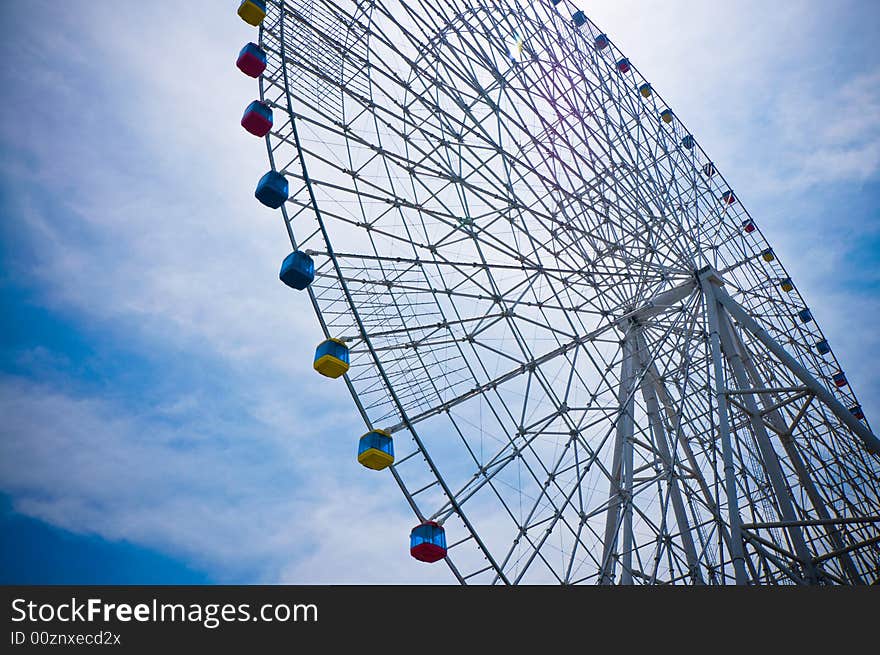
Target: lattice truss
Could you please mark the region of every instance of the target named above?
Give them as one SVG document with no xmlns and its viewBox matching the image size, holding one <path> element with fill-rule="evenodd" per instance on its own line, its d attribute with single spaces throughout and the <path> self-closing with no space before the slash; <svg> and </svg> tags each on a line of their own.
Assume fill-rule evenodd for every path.
<svg viewBox="0 0 880 655">
<path fill-rule="evenodd" d="M 639 70 L 618 71 L 619 50 L 593 47 L 600 30 L 590 22 L 576 28 L 569 2 L 271 1 L 260 39 L 270 58 L 261 91 L 276 113 L 275 127 L 268 138 L 270 160 L 292 183 L 284 215 L 293 243 L 317 260 L 312 298 L 326 336 L 344 338 L 353 351 L 348 385 L 368 426 L 392 430 L 399 451 L 393 474 L 418 517 L 443 522 L 451 542 L 448 563 L 458 581 L 489 583 L 870 583 L 878 579 L 878 458 L 840 417 L 840 408 L 858 404 L 851 390 L 830 383 L 840 366 L 833 354 L 819 355 L 813 345 L 824 338 L 816 322 L 801 322 L 804 298 L 779 286 L 788 276 L 777 258 L 768 263 L 760 255 L 770 247 L 759 230 L 745 232 L 743 204 L 720 201 L 728 186 L 700 148 L 681 144 L 688 131 L 677 118 L 668 124 L 658 118 L 666 106 L 656 92 L 643 98 Z M 824 389 L 821 397 L 722 303 L 722 296 L 742 309 Z M 873 439 L 865 421 L 858 430 Z"/>
</svg>

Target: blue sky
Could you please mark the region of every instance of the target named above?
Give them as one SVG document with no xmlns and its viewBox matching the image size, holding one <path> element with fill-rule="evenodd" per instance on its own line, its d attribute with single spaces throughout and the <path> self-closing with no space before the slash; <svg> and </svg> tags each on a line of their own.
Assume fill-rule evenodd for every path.
<svg viewBox="0 0 880 655">
<path fill-rule="evenodd" d="M 136 3 L 38 1 L 0 5 L 2 104 L 0 126 L 0 475 L 1 582 L 449 582 L 445 569 L 418 565 L 407 556 L 407 535 L 414 520 L 389 475 L 366 476 L 351 452 L 363 429 L 344 388 L 311 372 L 311 346 L 319 337 L 316 321 L 303 297 L 290 294 L 276 279 L 287 241 L 273 213 L 252 200 L 254 183 L 267 167 L 264 147 L 237 126 L 243 107 L 257 95 L 255 83 L 234 69 L 235 55 L 255 32 L 236 17 L 234 0 Z M 874 2 L 727 2 L 606 0 L 588 3 L 587 12 L 646 74 L 708 151 L 779 253 L 842 361 L 870 419 L 880 422 L 880 378 L 876 371 L 880 299 L 880 5 Z"/>
</svg>

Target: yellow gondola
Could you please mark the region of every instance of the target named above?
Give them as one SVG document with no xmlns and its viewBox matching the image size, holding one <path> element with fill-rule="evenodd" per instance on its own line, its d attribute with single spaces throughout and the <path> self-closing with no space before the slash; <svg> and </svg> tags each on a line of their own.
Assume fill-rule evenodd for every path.
<svg viewBox="0 0 880 655">
<path fill-rule="evenodd" d="M 394 463 L 394 455 L 393 440 L 390 434 L 386 431 L 376 429 L 362 436 L 359 443 L 358 456 L 358 462 L 368 469 L 379 471 L 389 467 Z"/>
<path fill-rule="evenodd" d="M 246 22 L 254 27 L 258 27 L 266 17 L 266 4 L 264 0 L 243 0 L 238 9 L 238 15 Z"/>
<path fill-rule="evenodd" d="M 781 281 L 781 288 L 784 292 L 789 293 L 794 290 L 794 284 L 790 278 L 787 278 Z"/>
<path fill-rule="evenodd" d="M 348 372 L 350 365 L 350 358 L 349 349 L 342 340 L 336 339 L 329 339 L 321 343 L 317 348 L 313 366 L 316 371 L 329 378 L 336 379 Z"/>
</svg>

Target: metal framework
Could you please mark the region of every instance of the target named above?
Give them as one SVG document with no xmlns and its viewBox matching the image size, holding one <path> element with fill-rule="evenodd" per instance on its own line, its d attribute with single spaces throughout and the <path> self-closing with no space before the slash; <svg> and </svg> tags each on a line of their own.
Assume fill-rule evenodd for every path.
<svg viewBox="0 0 880 655">
<path fill-rule="evenodd" d="M 353 355 L 346 383 L 367 426 L 393 432 L 399 457 L 391 472 L 417 517 L 444 523 L 451 544 L 446 564 L 460 583 L 725 584 L 871 584 L 880 578 L 878 439 L 849 410 L 858 405 L 851 389 L 831 384 L 840 363 L 814 346 L 824 339 L 798 291 L 779 286 L 789 277 L 761 234 L 709 158 L 678 118 L 660 120 L 666 106 L 656 91 L 639 93 L 645 80 L 612 43 L 597 48 L 599 29 L 587 19 L 577 26 L 572 3 L 497 1 L 270 0 L 259 38 L 270 59 L 259 90 L 276 114 L 275 127 L 266 138 L 271 165 L 293 184 L 282 215 L 292 244 L 315 257 L 318 275 L 309 292 L 325 336 L 345 339 Z"/>
</svg>

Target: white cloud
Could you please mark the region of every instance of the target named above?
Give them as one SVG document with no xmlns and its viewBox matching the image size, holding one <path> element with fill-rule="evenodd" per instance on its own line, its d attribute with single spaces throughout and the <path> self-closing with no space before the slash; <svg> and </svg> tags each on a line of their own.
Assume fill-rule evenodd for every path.
<svg viewBox="0 0 880 655">
<path fill-rule="evenodd" d="M 25 192 L 18 197 L 17 236 L 41 264 L 20 272 L 39 284 L 50 303 L 94 320 L 116 321 L 163 340 L 211 348 L 215 355 L 270 363 L 289 374 L 293 370 L 282 348 L 319 339 L 305 299 L 288 292 L 277 280 L 280 262 L 289 249 L 279 214 L 262 208 L 252 197 L 257 178 L 268 168 L 264 144 L 237 127 L 243 106 L 257 93 L 255 81 L 245 82 L 232 64 L 241 41 L 254 36 L 234 17 L 212 14 L 216 3 L 185 3 L 188 12 L 169 24 L 166 8 L 153 4 L 107 15 L 101 4 L 85 3 L 75 11 L 59 12 L 59 36 L 44 44 L 33 75 L 26 65 L 11 73 L 13 86 L 26 91 L 6 105 L 7 114 L 26 115 L 24 141 L 18 123 L 4 120 L 4 141 L 24 149 L 30 157 L 5 161 L 4 176 L 15 181 L 41 180 L 49 193 L 61 193 L 61 206 L 47 206 Z M 23 65 L 36 53 L 18 53 Z M 211 25 L 204 31 L 192 31 L 191 24 Z M 63 37 L 71 32 L 83 36 L 80 42 Z M 138 25 L 138 39 L 131 38 L 132 25 Z M 50 2 L 39 9 L 55 12 Z M 97 71 L 96 79 L 83 79 Z"/>
<path fill-rule="evenodd" d="M 233 437 L 241 429 L 184 407 L 172 408 L 177 420 L 173 426 L 161 420 L 169 408 L 141 414 L 122 414 L 116 404 L 13 378 L 0 378 L 0 413 L 5 417 L 0 444 L 0 476 L 5 491 L 13 495 L 16 510 L 74 532 L 94 534 L 109 540 L 125 540 L 175 555 L 211 572 L 219 580 L 239 580 L 329 583 L 414 580 L 417 573 L 407 551 L 408 530 L 413 522 L 390 476 L 366 473 L 353 459 L 354 443 L 350 435 L 341 435 L 325 419 L 297 420 L 298 412 L 274 413 L 272 422 L 249 425 L 242 440 Z M 300 423 L 315 431 L 294 442 L 286 428 Z M 445 576 L 428 572 L 429 579 L 443 581 Z M 244 416 L 241 423 L 254 424 L 253 419 Z"/>
</svg>

